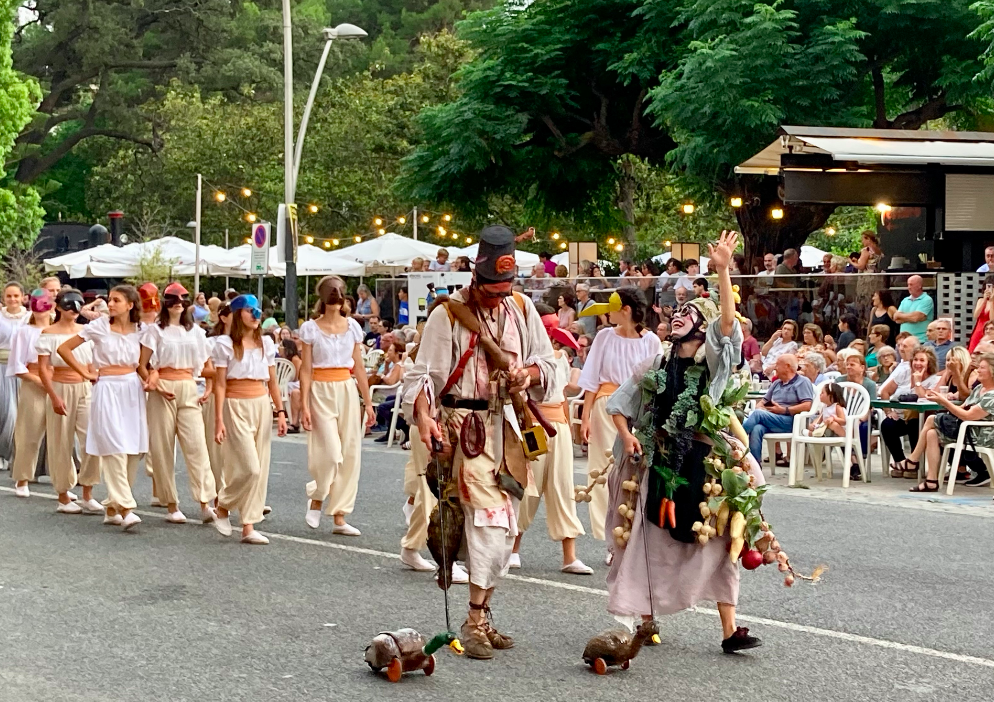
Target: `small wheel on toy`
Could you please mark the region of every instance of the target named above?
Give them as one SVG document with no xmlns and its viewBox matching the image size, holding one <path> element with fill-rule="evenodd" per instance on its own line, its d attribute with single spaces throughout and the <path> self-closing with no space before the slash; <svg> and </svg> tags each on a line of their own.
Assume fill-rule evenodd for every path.
<svg viewBox="0 0 994 702">
<path fill-rule="evenodd" d="M 424 672 L 425 676 L 431 676 L 435 669 L 436 660 L 433 654 L 429 658 L 424 668 Z"/>
<path fill-rule="evenodd" d="M 602 658 L 598 658 L 594 660 L 593 668 L 595 672 L 599 675 L 606 675 L 608 668 L 606 661 Z"/>
<path fill-rule="evenodd" d="M 400 659 L 394 657 L 386 668 L 387 673 L 387 677 L 390 682 L 397 683 L 402 679 L 403 669 Z"/>
<path fill-rule="evenodd" d="M 630 661 L 625 660 L 620 666 L 622 670 L 628 670 L 630 666 Z"/>
</svg>

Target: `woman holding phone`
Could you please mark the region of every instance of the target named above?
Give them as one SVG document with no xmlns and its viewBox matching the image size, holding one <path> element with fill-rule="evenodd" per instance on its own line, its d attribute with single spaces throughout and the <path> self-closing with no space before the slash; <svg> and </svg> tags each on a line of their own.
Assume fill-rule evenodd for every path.
<svg viewBox="0 0 994 702">
<path fill-rule="evenodd" d="M 973 315 L 975 322 L 975 327 L 971 335 L 968 350 L 972 354 L 984 336 L 985 325 L 994 317 L 994 273 L 986 275 L 983 284 L 982 296 L 978 298 L 975 304 Z"/>
</svg>

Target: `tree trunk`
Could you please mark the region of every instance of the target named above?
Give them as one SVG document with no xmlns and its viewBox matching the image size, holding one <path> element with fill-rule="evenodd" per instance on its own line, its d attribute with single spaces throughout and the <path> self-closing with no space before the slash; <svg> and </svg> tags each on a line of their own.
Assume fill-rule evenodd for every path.
<svg viewBox="0 0 994 702">
<path fill-rule="evenodd" d="M 634 194 L 636 187 L 636 182 L 633 171 L 633 166 L 629 158 L 622 158 L 619 165 L 620 169 L 618 205 L 624 215 L 626 223 L 623 230 L 627 248 L 634 253 L 636 242 Z"/>
<path fill-rule="evenodd" d="M 743 205 L 735 212 L 743 239 L 744 255 L 750 270 L 762 269 L 762 259 L 765 253 L 782 254 L 786 248 L 800 249 L 810 233 L 822 227 L 836 208 L 831 205 L 783 204 L 779 190 L 780 179 L 772 176 L 741 178 L 734 192 L 743 199 Z M 772 219 L 771 212 L 776 207 L 783 209 L 783 218 L 778 220 Z"/>
</svg>

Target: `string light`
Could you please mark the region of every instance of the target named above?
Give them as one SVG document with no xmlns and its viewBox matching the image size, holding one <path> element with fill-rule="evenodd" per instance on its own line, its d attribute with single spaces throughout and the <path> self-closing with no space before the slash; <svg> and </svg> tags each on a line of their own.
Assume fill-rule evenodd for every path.
<svg viewBox="0 0 994 702">
<path fill-rule="evenodd" d="M 776 207 L 771 210 L 771 218 L 775 220 L 781 220 L 784 215 L 783 209 L 779 207 Z"/>
<path fill-rule="evenodd" d="M 559 248 L 564 250 L 567 249 L 568 245 L 566 242 L 562 242 L 559 247 Z"/>
<path fill-rule="evenodd" d="M 826 235 L 831 237 L 835 235 L 836 234 L 836 230 L 835 228 L 830 226 L 826 230 Z"/>
<path fill-rule="evenodd" d="M 444 214 L 443 217 L 443 221 L 448 222 L 450 222 L 452 218 L 451 215 L 447 214 Z"/>
<path fill-rule="evenodd" d="M 257 220 L 257 215 L 254 213 L 251 212 L 247 213 L 245 218 L 248 222 L 253 223 Z"/>
<path fill-rule="evenodd" d="M 551 237 L 553 240 L 557 240 L 560 238 L 560 234 L 558 233 L 553 233 Z"/>
<path fill-rule="evenodd" d="M 693 214 L 695 210 L 695 206 L 691 203 L 687 203 L 682 206 L 682 210 L 684 214 Z"/>
<path fill-rule="evenodd" d="M 217 192 L 216 192 L 214 198 L 215 196 L 216 201 L 220 203 L 225 201 L 226 199 L 226 195 L 224 192 L 219 191 Z"/>
<path fill-rule="evenodd" d="M 376 217 L 373 221 L 376 226 L 380 226 L 384 223 L 383 222 L 382 218 L 378 217 Z"/>
<path fill-rule="evenodd" d="M 314 236 L 306 236 L 305 238 L 305 242 L 309 244 L 313 244 L 314 240 Z"/>
<path fill-rule="evenodd" d="M 672 246 L 672 242 L 669 240 L 665 240 L 663 243 L 666 248 L 671 248 Z"/>
<path fill-rule="evenodd" d="M 252 190 L 246 187 L 241 189 L 241 192 L 242 196 L 247 198 L 252 196 Z"/>
<path fill-rule="evenodd" d="M 319 211 L 319 207 L 315 204 L 311 204 L 308 208 L 310 213 L 314 214 L 318 212 Z"/>
<path fill-rule="evenodd" d="M 421 218 L 421 219 L 423 223 L 427 223 L 430 221 L 430 217 L 427 215 L 423 215 Z"/>
<path fill-rule="evenodd" d="M 381 228 L 377 230 L 378 234 L 381 235 L 385 234 L 386 230 L 383 228 Z"/>
<path fill-rule="evenodd" d="M 244 241 L 244 243 L 249 244 L 253 243 L 251 237 L 246 237 Z"/>
<path fill-rule="evenodd" d="M 445 228 L 441 226 L 439 226 L 437 230 L 439 235 L 443 237 L 446 236 L 447 232 Z"/>
<path fill-rule="evenodd" d="M 622 243 L 618 243 L 615 247 L 615 251 L 620 252 L 624 251 L 624 246 Z"/>
<path fill-rule="evenodd" d="M 406 224 L 406 217 L 402 216 L 397 218 L 397 222 L 402 225 Z"/>
<path fill-rule="evenodd" d="M 472 239 L 471 237 L 467 237 L 465 238 L 465 242 L 468 246 L 468 244 L 472 244 Z"/>
<path fill-rule="evenodd" d="M 615 238 L 614 237 L 610 237 L 607 241 L 608 244 L 613 246 L 616 242 Z"/>
<path fill-rule="evenodd" d="M 324 242 L 324 247 L 327 248 L 331 248 L 331 242 L 327 241 Z"/>
<path fill-rule="evenodd" d="M 739 208 L 742 206 L 743 202 L 742 198 L 737 196 L 730 199 L 730 203 L 731 207 L 735 208 Z"/>
<path fill-rule="evenodd" d="M 362 237 L 357 235 L 357 236 L 354 237 L 354 240 L 356 243 L 360 243 L 362 241 Z"/>
<path fill-rule="evenodd" d="M 334 246 L 338 246 L 340 242 L 339 239 L 332 239 L 332 243 Z"/>
</svg>

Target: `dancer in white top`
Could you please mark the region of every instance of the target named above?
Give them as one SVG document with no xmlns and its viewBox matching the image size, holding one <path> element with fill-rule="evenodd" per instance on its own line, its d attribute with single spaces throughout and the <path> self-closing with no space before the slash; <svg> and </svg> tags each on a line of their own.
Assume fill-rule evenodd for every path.
<svg viewBox="0 0 994 702">
<path fill-rule="evenodd" d="M 142 349 L 139 367 L 143 371 L 148 364 L 148 418 L 152 464 L 159 499 L 167 508 L 167 522 L 186 523 L 186 517 L 179 509 L 175 475 L 175 445 L 178 440 L 185 459 L 192 497 L 199 503 L 202 523 L 211 523 L 217 515 L 209 505 L 217 496 L 214 477 L 211 471 L 201 407 L 201 397 L 195 378 L 200 375 L 213 376 L 214 368 L 210 360 L 204 331 L 193 323 L 191 302 L 188 291 L 175 281 L 163 290 L 163 305 L 156 321 L 143 330 L 141 338 Z"/>
<path fill-rule="evenodd" d="M 104 507 L 92 497 L 92 487 L 99 482 L 99 464 L 85 450 L 89 419 L 91 395 L 91 383 L 66 365 L 56 351 L 60 345 L 80 332 L 83 326 L 76 322 L 83 305 L 83 297 L 78 290 L 70 289 L 56 296 L 57 321 L 42 331 L 36 345 L 41 380 L 50 400 L 46 408 L 45 422 L 47 441 L 47 460 L 53 486 L 58 496 L 57 512 L 71 514 L 104 514 Z M 73 353 L 78 362 L 91 373 L 95 373 L 92 361 L 92 342 L 87 342 L 76 348 Z M 77 438 L 81 449 L 80 468 L 78 475 L 73 455 L 75 442 Z M 75 502 L 70 498 L 70 490 L 77 484 L 82 485 L 82 500 Z"/>
<path fill-rule="evenodd" d="M 13 336 L 6 372 L 7 376 L 20 378 L 22 382 L 18 393 L 17 414 L 14 437 L 15 454 L 12 466 L 12 477 L 15 482 L 15 495 L 26 499 L 30 495 L 28 483 L 34 480 L 39 453 L 44 436 L 45 415 L 47 398 L 39 373 L 38 357 L 35 345 L 42 331 L 51 321 L 51 311 L 54 305 L 47 292 L 37 288 L 30 296 L 31 315 L 27 322 L 19 326 Z"/>
<path fill-rule="evenodd" d="M 373 426 L 374 412 L 361 352 L 363 335 L 357 321 L 341 314 L 345 291 L 344 281 L 337 276 L 325 276 L 314 289 L 320 299 L 315 310 L 321 317 L 304 323 L 300 329 L 300 339 L 303 343 L 301 372 L 302 426 L 308 433 L 308 468 L 313 480 L 307 484 L 306 491 L 310 501 L 304 520 L 312 528 L 319 527 L 322 507 L 328 499 L 326 513 L 334 517 L 333 534 L 359 536 L 361 531 L 346 522 L 346 515 L 352 514 L 357 494 L 361 457 L 362 419 L 356 383 L 365 403 L 365 427 Z"/>
<path fill-rule="evenodd" d="M 101 317 L 90 322 L 58 348 L 58 354 L 72 370 L 95 384 L 92 394 L 90 418 L 85 451 L 99 462 L 101 476 L 107 487 L 108 497 L 103 503 L 106 509 L 105 524 L 121 526 L 128 531 L 142 521 L 132 510 L 137 506 L 132 491 L 140 455 L 148 452 L 148 436 L 145 388 L 137 372 L 140 355 L 139 331 L 140 300 L 135 287 L 121 284 L 110 291 L 108 302 L 109 317 Z M 76 359 L 74 351 L 88 341 L 93 342 L 93 373 Z"/>
<path fill-rule="evenodd" d="M 205 437 L 211 469 L 215 483 L 216 490 L 219 494 L 223 486 L 223 449 L 215 440 L 216 433 L 214 379 L 213 375 L 206 378 L 204 395 L 201 399 L 202 413 L 204 423 Z M 218 321 L 205 340 L 208 351 L 212 358 L 218 337 L 230 335 L 232 315 L 229 305 L 225 304 L 220 306 L 217 312 Z M 213 506 L 218 506 L 216 497 Z"/>
<path fill-rule="evenodd" d="M 230 536 L 233 530 L 228 516 L 231 510 L 238 510 L 242 525 L 242 543 L 268 545 L 269 540 L 253 528 L 263 517 L 269 472 L 272 426 L 270 398 L 278 413 L 278 435 L 286 436 L 287 421 L 275 372 L 275 345 L 271 337 L 262 334 L 260 329 L 261 307 L 255 295 L 242 295 L 231 301 L 231 309 L 234 317 L 230 336 L 218 337 L 212 356 L 216 368 L 214 388 L 216 407 L 216 441 L 224 447 L 223 486 L 218 498 L 215 526 L 222 535 Z"/>
<path fill-rule="evenodd" d="M 0 308 L 0 321 L 3 330 L 0 334 L 0 470 L 7 470 L 14 454 L 14 435 L 18 395 L 18 381 L 16 377 L 7 377 L 6 370 L 13 331 L 28 318 L 29 310 L 22 305 L 24 290 L 18 282 L 8 282 L 4 289 L 4 307 Z"/>
<path fill-rule="evenodd" d="M 618 431 L 606 410 L 608 398 L 626 380 L 632 376 L 635 366 L 643 360 L 653 358 L 661 352 L 659 337 L 641 326 L 645 310 L 645 303 L 639 292 L 623 287 L 617 293 L 621 299 L 621 309 L 609 313 L 609 321 L 615 327 L 603 329 L 596 335 L 577 384 L 585 391 L 581 429 L 582 440 L 589 443 L 588 460 L 588 472 L 606 476 L 609 470 L 609 454 L 613 447 Z M 589 514 L 594 539 L 605 540 L 604 529 L 608 496 L 605 484 L 597 484 L 590 491 Z"/>
</svg>

